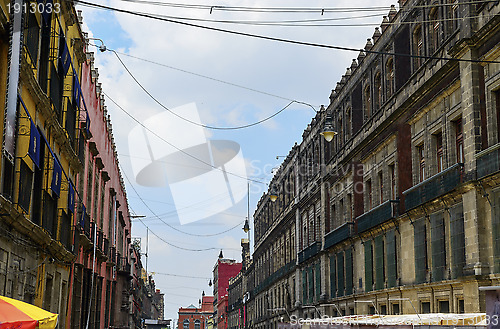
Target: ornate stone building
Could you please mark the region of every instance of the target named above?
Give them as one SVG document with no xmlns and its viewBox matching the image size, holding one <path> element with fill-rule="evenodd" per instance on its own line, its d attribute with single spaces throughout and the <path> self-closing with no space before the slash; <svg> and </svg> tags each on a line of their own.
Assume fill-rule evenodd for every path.
<svg viewBox="0 0 500 329">
<path fill-rule="evenodd" d="M 393 314 L 444 312 L 485 312 L 484 296 L 478 287 L 500 284 L 500 7 L 499 3 L 454 1 L 399 1 L 399 11 L 394 6 L 333 90 L 327 107 L 320 110 L 304 131 L 302 142 L 292 149 L 271 182 L 272 189 L 260 199 L 254 216 L 255 240 L 253 285 L 247 285 L 248 303 L 254 307 L 247 328 L 277 328 L 277 323 L 292 316 L 311 318 L 323 315 L 380 313 Z M 326 122 L 338 133 L 330 143 L 320 135 Z M 273 203 L 269 197 L 276 192 L 279 198 Z"/>
</svg>

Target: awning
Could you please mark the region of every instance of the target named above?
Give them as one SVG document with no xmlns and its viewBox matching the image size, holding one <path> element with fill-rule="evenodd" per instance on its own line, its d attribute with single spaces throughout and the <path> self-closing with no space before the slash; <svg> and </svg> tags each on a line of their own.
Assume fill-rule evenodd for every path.
<svg viewBox="0 0 500 329">
<path fill-rule="evenodd" d="M 30 304 L 17 300 L 2 296 L 0 296 L 0 329 L 8 328 L 31 329 L 52 329 L 56 327 L 58 315 L 52 313 Z"/>
</svg>

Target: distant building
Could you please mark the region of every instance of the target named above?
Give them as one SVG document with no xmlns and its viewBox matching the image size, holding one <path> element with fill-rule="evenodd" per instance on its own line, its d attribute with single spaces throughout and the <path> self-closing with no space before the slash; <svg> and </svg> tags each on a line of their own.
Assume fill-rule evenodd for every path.
<svg viewBox="0 0 500 329">
<path fill-rule="evenodd" d="M 191 305 L 185 308 L 179 308 L 178 315 L 178 329 L 203 329 L 208 328 L 208 324 L 213 316 L 214 305 L 213 307 L 214 297 L 212 296 L 203 296 L 201 300 L 201 304 L 199 308 L 198 308 L 193 305 Z"/>
<path fill-rule="evenodd" d="M 236 276 L 241 270 L 242 264 L 230 259 L 223 259 L 222 250 L 213 271 L 214 295 L 214 303 L 215 309 L 214 320 L 215 318 L 214 325 L 219 329 L 224 329 L 228 328 L 228 295 L 229 279 Z"/>
</svg>

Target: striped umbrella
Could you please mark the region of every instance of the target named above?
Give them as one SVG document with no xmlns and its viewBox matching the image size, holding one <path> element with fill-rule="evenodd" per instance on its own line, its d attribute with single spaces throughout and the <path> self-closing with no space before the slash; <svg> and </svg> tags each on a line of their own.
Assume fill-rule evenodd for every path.
<svg viewBox="0 0 500 329">
<path fill-rule="evenodd" d="M 0 329 L 52 329 L 56 327 L 58 315 L 49 312 L 30 304 L 17 300 L 2 296 L 0 296 Z"/>
</svg>

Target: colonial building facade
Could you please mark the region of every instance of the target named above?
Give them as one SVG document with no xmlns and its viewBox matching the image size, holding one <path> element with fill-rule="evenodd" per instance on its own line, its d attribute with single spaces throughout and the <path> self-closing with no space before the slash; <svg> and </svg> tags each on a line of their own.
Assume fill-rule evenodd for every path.
<svg viewBox="0 0 500 329">
<path fill-rule="evenodd" d="M 331 93 L 329 105 L 319 111 L 304 131 L 302 142 L 293 147 L 270 184 L 279 196 L 274 203 L 267 194 L 262 197 L 254 214 L 255 242 L 253 281 L 242 294 L 249 293 L 252 312 L 245 327 L 262 328 L 277 328 L 277 323 L 292 316 L 312 318 L 324 315 L 379 314 L 397 314 L 443 312 L 464 313 L 485 311 L 484 297 L 478 287 L 500 284 L 500 16 L 500 4 L 483 2 L 399 0 L 399 10 L 393 7 Z M 326 122 L 338 133 L 330 143 L 320 135 Z"/>
<path fill-rule="evenodd" d="M 139 252 L 135 251 L 135 265 L 139 265 L 139 270 L 131 268 L 131 226 L 125 187 L 119 168 L 110 118 L 107 112 L 92 55 L 88 50 L 88 39 L 81 29 L 81 15 L 76 11 L 73 3 L 66 1 L 0 1 L 0 101 L 3 105 L 0 114 L 3 130 L 0 170 L 0 294 L 34 304 L 59 315 L 58 328 L 128 328 L 141 327 L 143 317 L 159 317 L 163 307 L 152 278 L 139 282 L 141 302 L 150 306 L 134 320 L 134 302 L 132 279 L 134 273 L 143 271 Z"/>
</svg>

